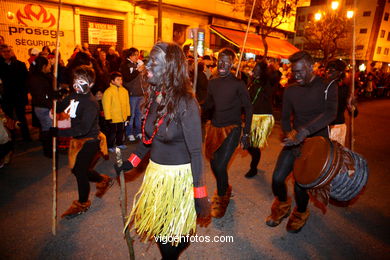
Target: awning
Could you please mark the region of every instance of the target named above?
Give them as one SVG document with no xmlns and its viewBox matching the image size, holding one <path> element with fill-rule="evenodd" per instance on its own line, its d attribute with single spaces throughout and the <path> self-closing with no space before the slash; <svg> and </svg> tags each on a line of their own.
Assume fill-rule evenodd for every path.
<svg viewBox="0 0 390 260">
<path fill-rule="evenodd" d="M 265 37 L 268 44 L 268 52 L 267 56 L 277 58 L 288 58 L 292 54 L 300 50 L 287 41 L 281 39 L 270 37 Z M 210 30 L 218 35 L 225 40 L 242 49 L 243 41 L 244 43 L 245 32 L 243 31 L 234 30 L 216 26 L 209 26 Z M 250 52 L 259 55 L 264 55 L 264 46 L 262 41 L 261 36 L 253 33 L 248 33 L 247 39 L 244 52 Z"/>
</svg>

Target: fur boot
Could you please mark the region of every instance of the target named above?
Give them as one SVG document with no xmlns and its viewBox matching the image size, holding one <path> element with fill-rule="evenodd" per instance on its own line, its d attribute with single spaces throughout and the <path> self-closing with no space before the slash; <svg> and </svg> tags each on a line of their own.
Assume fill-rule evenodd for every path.
<svg viewBox="0 0 390 260">
<path fill-rule="evenodd" d="M 279 201 L 277 197 L 275 197 L 274 201 L 271 207 L 271 215 L 267 217 L 266 222 L 267 225 L 271 227 L 275 227 L 279 225 L 283 219 L 289 216 L 291 209 L 291 198 L 288 198 L 287 201 L 283 202 Z"/>
<path fill-rule="evenodd" d="M 225 214 L 227 208 L 230 201 L 230 199 L 232 191 L 232 186 L 229 185 L 225 195 L 220 197 L 216 191 L 212 198 L 211 205 L 211 216 L 215 218 L 222 218 Z"/>
<path fill-rule="evenodd" d="M 297 211 L 297 207 L 296 209 L 295 207 L 288 221 L 286 228 L 287 231 L 291 233 L 298 233 L 303 227 L 306 223 L 307 219 L 308 219 L 310 214 L 308 209 L 306 209 L 306 211 L 302 213 Z"/>
<path fill-rule="evenodd" d="M 103 198 L 102 197 L 107 191 L 114 183 L 114 180 L 108 176 L 106 175 L 101 174 L 103 180 L 97 183 L 96 184 L 96 191 L 95 196 L 99 198 Z"/>
<path fill-rule="evenodd" d="M 91 204 L 91 201 L 88 200 L 87 202 L 81 203 L 77 200 L 74 200 L 72 204 L 69 209 L 62 214 L 61 217 L 62 218 L 70 219 L 76 217 L 81 214 L 82 214 L 88 210 Z"/>
</svg>

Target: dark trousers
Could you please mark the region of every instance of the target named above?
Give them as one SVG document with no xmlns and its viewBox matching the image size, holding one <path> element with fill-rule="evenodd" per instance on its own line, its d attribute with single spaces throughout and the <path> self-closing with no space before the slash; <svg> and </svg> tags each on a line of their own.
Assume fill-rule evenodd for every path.
<svg viewBox="0 0 390 260">
<path fill-rule="evenodd" d="M 293 165 L 296 158 L 299 152 L 299 148 L 293 147 L 284 147 L 280 153 L 278 157 L 272 178 L 272 190 L 274 195 L 281 201 L 287 201 L 287 187 L 285 181 L 286 179 L 293 169 Z M 301 188 L 295 182 L 294 187 L 295 197 L 297 208 L 299 212 L 305 212 L 307 208 L 309 197 L 305 189 Z"/>
<path fill-rule="evenodd" d="M 99 154 L 98 154 L 100 147 L 99 148 L 100 142 L 98 139 L 94 139 L 85 142 L 82 148 L 79 152 L 76 159 L 75 165 L 72 171 L 76 178 L 78 187 L 79 198 L 79 202 L 83 203 L 88 201 L 89 194 L 90 190 L 90 186 L 89 182 L 99 182 L 103 180 L 102 176 L 93 169 L 97 162 L 99 158 Z"/>
<path fill-rule="evenodd" d="M 164 244 L 160 242 L 157 243 L 163 260 L 175 260 L 179 258 L 179 256 L 183 250 L 184 251 L 189 245 L 189 242 L 182 242 L 180 243 L 176 246 L 174 246 L 169 243 Z"/>
<path fill-rule="evenodd" d="M 25 114 L 25 105 L 20 104 L 2 103 L 2 108 L 5 114 L 12 119 L 17 120 L 20 122 L 20 127 L 23 138 L 26 141 L 31 140 L 31 139 L 27 122 Z M 15 140 L 14 135 L 13 138 Z"/>
<path fill-rule="evenodd" d="M 120 122 L 122 123 L 110 123 L 108 126 L 108 138 L 107 142 L 108 144 L 108 148 L 113 148 L 115 145 L 120 146 L 118 145 L 123 145 L 124 131 L 124 122 Z"/>
<path fill-rule="evenodd" d="M 238 145 L 241 131 L 241 126 L 233 129 L 225 140 L 222 144 L 214 154 L 213 158 L 210 162 L 211 168 L 214 175 L 216 179 L 218 195 L 220 196 L 224 196 L 229 185 L 228 180 L 227 166 L 235 150 Z"/>
<path fill-rule="evenodd" d="M 251 159 L 250 168 L 256 170 L 261 157 L 261 152 L 260 148 L 254 147 L 249 147 L 248 150 L 251 156 Z"/>
</svg>

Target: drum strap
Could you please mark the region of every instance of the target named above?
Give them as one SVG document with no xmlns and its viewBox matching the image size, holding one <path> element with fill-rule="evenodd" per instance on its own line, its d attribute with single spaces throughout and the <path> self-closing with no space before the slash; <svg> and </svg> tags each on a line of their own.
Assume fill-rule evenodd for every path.
<svg viewBox="0 0 390 260">
<path fill-rule="evenodd" d="M 324 92 L 325 94 L 325 100 L 327 100 L 328 90 L 331 85 L 337 80 L 335 79 L 333 79 L 328 85 L 326 88 Z"/>
<path fill-rule="evenodd" d="M 337 80 L 335 79 L 333 79 L 327 86 L 324 92 L 325 94 L 325 100 L 327 100 L 328 92 L 329 87 Z M 328 135 L 330 135 L 330 131 L 329 124 L 327 127 L 328 131 Z"/>
</svg>

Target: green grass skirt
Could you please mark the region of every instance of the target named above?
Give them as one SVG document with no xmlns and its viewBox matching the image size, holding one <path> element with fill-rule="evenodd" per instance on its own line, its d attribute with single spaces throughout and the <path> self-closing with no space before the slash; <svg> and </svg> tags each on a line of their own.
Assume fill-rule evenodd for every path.
<svg viewBox="0 0 390 260">
<path fill-rule="evenodd" d="M 194 234 L 196 229 L 196 215 L 193 190 L 193 179 L 190 164 L 176 165 L 160 165 L 150 160 L 146 170 L 143 182 L 139 190 L 135 196 L 132 210 L 125 225 L 125 229 L 129 226 L 136 230 L 142 241 L 146 241 L 159 236 L 164 238 L 171 237 L 179 237 Z"/>
<path fill-rule="evenodd" d="M 252 147 L 263 148 L 267 143 L 267 139 L 271 133 L 272 129 L 274 125 L 274 118 L 272 115 L 268 114 L 253 114 L 251 127 L 250 138 L 251 145 Z"/>
</svg>

